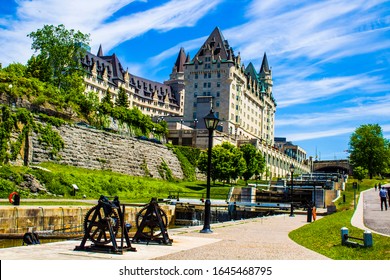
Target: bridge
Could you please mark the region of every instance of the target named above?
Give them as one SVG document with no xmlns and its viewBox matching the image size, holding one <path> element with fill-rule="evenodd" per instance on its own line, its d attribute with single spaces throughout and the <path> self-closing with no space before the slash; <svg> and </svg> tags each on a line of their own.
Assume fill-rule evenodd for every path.
<svg viewBox="0 0 390 280">
<path fill-rule="evenodd" d="M 352 167 L 349 162 L 350 161 L 345 159 L 343 160 L 330 160 L 314 161 L 313 164 L 313 172 L 317 172 L 336 173 L 342 173 L 350 175 L 352 174 Z"/>
</svg>

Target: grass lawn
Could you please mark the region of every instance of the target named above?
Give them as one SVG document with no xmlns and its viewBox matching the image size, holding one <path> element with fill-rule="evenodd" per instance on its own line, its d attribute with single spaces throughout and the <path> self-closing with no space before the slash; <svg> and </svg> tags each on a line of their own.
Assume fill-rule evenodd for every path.
<svg viewBox="0 0 390 280">
<path fill-rule="evenodd" d="M 346 195 L 346 203 L 338 202 L 336 203 L 338 211 L 335 213 L 324 217 L 312 223 L 306 225 L 291 232 L 289 236 L 292 240 L 303 246 L 326 256 L 332 259 L 339 260 L 390 260 L 390 238 L 383 235 L 373 234 L 373 247 L 369 248 L 358 247 L 354 248 L 341 245 L 341 227 L 347 227 L 351 236 L 362 238 L 364 230 L 351 226 L 351 220 L 354 212 L 353 203 L 353 198 L 352 181 L 347 184 L 346 191 L 342 192 Z M 359 193 L 371 187 L 379 181 L 375 180 L 365 180 L 359 184 Z M 362 243 L 362 241 L 357 242 Z"/>
</svg>

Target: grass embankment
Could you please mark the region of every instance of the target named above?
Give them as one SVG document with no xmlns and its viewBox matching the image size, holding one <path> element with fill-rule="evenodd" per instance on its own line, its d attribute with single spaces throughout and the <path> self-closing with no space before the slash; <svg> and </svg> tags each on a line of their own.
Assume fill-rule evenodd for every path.
<svg viewBox="0 0 390 280">
<path fill-rule="evenodd" d="M 288 236 L 300 245 L 324 255 L 332 259 L 339 260 L 390 260 L 390 238 L 383 235 L 373 234 L 373 239 L 374 245 L 370 248 L 354 248 L 341 245 L 341 227 L 348 227 L 350 236 L 362 238 L 364 230 L 352 226 L 351 221 L 354 211 L 354 192 L 352 186 L 353 179 L 347 184 L 346 189 L 343 193 L 346 198 L 344 204 L 341 198 L 335 203 L 337 207 L 337 212 L 322 218 L 293 231 Z M 362 191 L 372 188 L 380 180 L 365 180 L 359 184 L 359 189 L 357 195 Z"/>
<path fill-rule="evenodd" d="M 24 167 L 4 166 L 0 167 L 0 198 L 7 198 L 11 192 L 16 191 L 21 195 L 21 204 L 25 205 L 37 203 L 41 205 L 59 205 L 54 201 L 41 202 L 22 201 L 27 198 L 59 199 L 96 200 L 102 195 L 109 197 L 118 196 L 121 202 L 134 203 L 138 202 L 143 203 L 148 203 L 151 198 L 168 198 L 169 195 L 185 197 L 191 197 L 199 199 L 206 196 L 206 186 L 205 182 L 201 181 L 188 182 L 179 180 L 171 182 L 147 177 L 138 177 L 130 176 L 109 171 L 92 170 L 63 165 L 48 163 L 39 165 L 48 170 Z M 24 181 L 25 174 L 31 174 L 44 186 L 49 193 L 43 193 L 31 194 L 30 191 L 18 188 Z M 226 199 L 230 186 L 228 185 L 217 184 L 212 186 L 211 191 L 212 198 L 219 199 Z M 73 183 L 79 188 L 73 197 Z M 66 204 L 72 203 L 79 206 L 83 202 L 70 202 Z"/>
</svg>

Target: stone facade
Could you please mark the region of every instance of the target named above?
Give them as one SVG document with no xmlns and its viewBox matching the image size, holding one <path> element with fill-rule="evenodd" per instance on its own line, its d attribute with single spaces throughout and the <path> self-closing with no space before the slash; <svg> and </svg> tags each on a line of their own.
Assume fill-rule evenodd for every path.
<svg viewBox="0 0 390 280">
<path fill-rule="evenodd" d="M 154 178 L 161 178 L 159 168 L 164 160 L 172 172 L 173 177 L 180 179 L 184 178 L 180 163 L 174 153 L 165 146 L 134 138 L 97 130 L 75 125 L 66 125 L 59 128 L 58 130 L 65 143 L 64 150 L 59 153 L 60 158 L 59 163 L 91 169 L 109 170 L 134 176 L 150 176 Z M 39 143 L 37 137 L 32 137 L 31 161 L 34 165 L 42 162 L 53 161 L 48 151 L 43 148 Z"/>
<path fill-rule="evenodd" d="M 202 119 L 210 112 L 211 107 L 220 120 L 214 139 L 214 146 L 226 141 L 238 146 L 248 143 L 253 144 L 264 156 L 267 166 L 267 174 L 263 174 L 266 178 L 284 177 L 290 173 L 289 169 L 290 165 L 294 164 L 297 174 L 310 172 L 310 164 L 306 157 L 306 152 L 301 148 L 302 156 L 299 160 L 285 154 L 275 146 L 275 124 L 276 102 L 273 96 L 273 88 L 272 71 L 269 65 L 267 56 L 264 54 L 259 72 L 250 62 L 246 67 L 242 62 L 240 54 L 236 55 L 218 27 L 212 31 L 193 59 L 179 55 L 178 59 L 184 66 L 178 69 L 185 81 L 185 92 L 184 113 L 183 117 L 177 117 L 165 118 L 171 122 L 180 122 L 180 127 L 170 128 L 168 139 L 174 144 L 195 146 L 203 149 L 207 148 L 207 138 L 208 132 Z"/>
<path fill-rule="evenodd" d="M 104 56 L 101 45 L 98 52 L 95 56 L 87 50 L 86 56 L 81 59 L 81 63 L 87 74 L 84 80 L 86 85 L 85 92 L 95 92 L 100 100 L 106 95 L 107 91 L 110 93 L 112 101 L 115 102 L 120 88 L 124 90 L 128 96 L 129 108 L 136 107 L 145 115 L 153 116 L 182 115 L 184 106 L 183 107 L 184 90 L 183 81 L 176 75 L 178 67 L 177 62 L 173 68 L 169 83 L 161 83 L 149 80 L 145 78 L 136 76 L 124 69 L 118 58 L 115 54 Z"/>
<path fill-rule="evenodd" d="M 272 75 L 265 53 L 259 73 L 255 71 L 252 62 L 246 67 L 242 64 L 240 54 L 235 55 L 227 40 L 225 40 L 219 28 L 216 27 L 191 61 L 184 63 L 185 93 L 184 121 L 191 124 L 197 119 L 201 120 L 209 113 L 211 104 L 222 124 L 216 129 L 224 133 L 231 135 L 240 140 L 260 139 L 273 146 L 274 132 L 274 123 L 276 108 L 276 103 L 273 97 L 272 88 Z M 204 128 L 204 123 L 199 121 L 198 129 Z"/>
</svg>

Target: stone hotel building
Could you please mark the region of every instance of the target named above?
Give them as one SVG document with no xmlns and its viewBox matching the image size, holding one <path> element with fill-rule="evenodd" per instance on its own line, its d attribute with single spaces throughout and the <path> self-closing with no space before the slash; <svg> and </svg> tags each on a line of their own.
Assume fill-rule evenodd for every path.
<svg viewBox="0 0 390 280">
<path fill-rule="evenodd" d="M 96 91 L 101 99 L 109 88 L 114 101 L 121 86 L 128 93 L 130 107 L 137 106 L 143 113 L 156 118 L 163 118 L 168 122 L 170 129 L 168 139 L 175 144 L 196 146 L 202 148 L 207 147 L 207 131 L 204 126 L 203 117 L 207 115 L 212 107 L 216 114 L 221 120 L 216 132 L 214 144 L 218 144 L 224 141 L 228 141 L 236 145 L 251 143 L 261 150 L 266 160 L 269 173 L 272 177 L 283 177 L 289 174 L 289 164 L 294 164 L 297 173 L 305 173 L 310 171 L 311 162 L 307 160 L 305 151 L 301 149 L 298 157 L 285 153 L 282 147 L 274 143 L 275 117 L 277 104 L 273 96 L 273 90 L 272 71 L 268 63 L 267 54 L 263 55 L 262 63 L 258 72 L 251 62 L 246 66 L 242 63 L 240 54 L 236 54 L 217 26 L 212 32 L 193 58 L 186 54 L 184 48 L 180 49 L 169 79 L 163 83 L 155 82 L 132 74 L 125 70 L 116 55 L 104 55 L 101 47 L 96 55 L 88 52 L 82 62 L 88 74 L 86 78 L 86 91 Z"/>
</svg>

